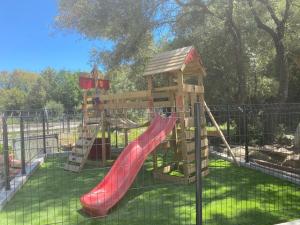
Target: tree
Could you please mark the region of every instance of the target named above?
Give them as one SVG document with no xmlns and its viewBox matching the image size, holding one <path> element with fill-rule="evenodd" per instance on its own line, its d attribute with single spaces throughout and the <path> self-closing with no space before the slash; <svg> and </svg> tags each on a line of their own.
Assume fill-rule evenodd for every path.
<svg viewBox="0 0 300 225">
<path fill-rule="evenodd" d="M 57 94 L 56 90 L 57 86 L 57 71 L 49 67 L 43 70 L 42 70 L 40 74 L 42 79 L 42 84 L 46 92 L 46 95 L 47 101 L 57 99 Z"/>
<path fill-rule="evenodd" d="M 8 89 L 10 87 L 9 80 L 10 76 L 9 72 L 5 71 L 0 71 L 0 89 Z"/>
<path fill-rule="evenodd" d="M 270 16 L 269 20 L 271 19 L 273 23 L 274 28 L 266 23 L 268 22 L 263 22 L 262 18 L 259 15 L 258 11 L 255 6 L 253 0 L 247 0 L 251 10 L 253 16 L 256 23 L 258 27 L 270 35 L 274 43 L 276 51 L 276 72 L 279 79 L 279 87 L 278 98 L 280 102 L 284 102 L 288 99 L 289 81 L 289 72 L 287 58 L 286 48 L 284 44 L 284 39 L 286 31 L 286 28 L 290 12 L 291 0 L 285 0 L 285 8 L 283 11 L 282 19 L 277 15 L 273 6 L 269 0 L 257 0 L 254 2 L 259 4 L 266 9 Z M 280 2 L 276 4 L 280 4 Z"/>
<path fill-rule="evenodd" d="M 113 48 L 94 54 L 99 62 L 103 63 L 109 73 L 115 74 L 116 71 L 133 83 L 134 88 L 144 88 L 141 76 L 142 71 L 150 56 L 156 52 L 194 44 L 201 54 L 209 75 L 205 81 L 207 97 L 210 103 L 264 103 L 268 101 L 273 101 L 276 94 L 281 101 L 285 101 L 289 88 L 288 81 L 296 78 L 289 78 L 292 71 L 294 77 L 297 73 L 294 66 L 298 61 L 296 56 L 291 56 L 291 46 L 293 50 L 299 38 L 299 10 L 291 4 L 292 0 L 201 0 L 123 0 L 59 0 L 59 14 L 56 21 L 59 28 L 74 30 L 79 32 L 88 38 L 101 39 L 107 39 L 113 42 Z M 120 83 L 122 79 L 115 79 L 112 81 L 118 83 L 119 87 L 126 88 Z M 293 68 L 288 68 L 288 60 L 293 63 Z M 263 30 L 260 26 L 269 27 L 268 31 Z M 269 41 L 271 32 L 273 43 Z M 259 20 L 255 19 L 254 14 Z M 259 26 L 258 21 L 262 22 Z"/>
<path fill-rule="evenodd" d="M 25 109 L 26 108 L 28 110 L 38 110 L 43 109 L 46 103 L 46 92 L 42 84 L 42 80 L 40 77 L 37 81 L 32 87 L 27 96 Z"/>
<path fill-rule="evenodd" d="M 17 110 L 24 109 L 25 102 L 26 98 L 26 93 L 17 88 L 12 88 L 10 89 L 6 89 L 0 90 L 0 97 L 1 95 L 0 102 L 0 110 Z"/>
<path fill-rule="evenodd" d="M 65 110 L 64 111 L 64 107 L 63 104 L 60 103 L 53 100 L 51 100 L 47 102 L 45 106 L 46 109 L 51 111 L 53 113 L 57 115 L 62 115 Z"/>
<path fill-rule="evenodd" d="M 10 87 L 14 87 L 19 89 L 25 92 L 29 92 L 33 85 L 37 82 L 39 75 L 35 73 L 25 71 L 21 70 L 16 70 L 11 73 L 9 81 L 10 83 Z"/>
<path fill-rule="evenodd" d="M 73 111 L 79 104 L 82 99 L 82 96 L 81 91 L 79 87 L 78 80 L 79 74 L 77 73 L 71 73 L 67 71 L 62 70 L 57 73 L 55 81 L 56 82 L 56 86 L 54 90 L 53 90 L 56 95 L 56 97 L 52 97 L 54 101 L 62 103 L 66 111 L 69 112 Z"/>
<path fill-rule="evenodd" d="M 153 51 L 153 36 L 160 30 L 171 30 L 182 21 L 189 17 L 193 18 L 198 17 L 201 21 L 196 25 L 200 27 L 207 16 L 212 16 L 222 21 L 228 29 L 233 41 L 235 72 L 238 79 L 238 87 L 235 95 L 238 103 L 243 103 L 246 99 L 247 94 L 246 91 L 246 74 L 244 66 L 244 53 L 242 39 L 239 28 L 233 18 L 234 10 L 234 0 L 228 0 L 226 12 L 223 10 L 223 4 L 215 3 L 215 1 L 194 0 L 184 1 L 178 0 L 174 1 L 168 0 L 139 1 L 131 0 L 120 1 L 116 0 L 78 1 L 60 0 L 59 16 L 57 18 L 57 23 L 60 28 L 74 29 L 90 38 L 107 38 L 111 40 L 115 43 L 115 47 L 112 52 L 102 52 L 101 56 L 105 64 L 110 69 L 125 63 L 133 65 L 133 73 L 140 73 L 144 66 L 139 67 L 135 65 L 144 65 Z M 214 7 L 218 10 L 224 11 L 220 14 L 215 12 Z M 133 80 L 139 80 L 135 76 Z"/>
</svg>

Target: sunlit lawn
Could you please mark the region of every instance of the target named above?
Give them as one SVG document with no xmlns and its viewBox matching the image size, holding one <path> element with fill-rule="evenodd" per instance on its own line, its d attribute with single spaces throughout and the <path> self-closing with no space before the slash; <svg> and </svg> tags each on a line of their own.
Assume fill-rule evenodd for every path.
<svg viewBox="0 0 300 225">
<path fill-rule="evenodd" d="M 48 158 L 45 164 L 40 167 L 21 190 L 14 197 L 0 214 L 0 225 L 25 224 L 121 224 L 135 225 L 148 224 L 158 225 L 173 224 L 195 224 L 195 201 L 194 184 L 184 185 L 157 182 L 152 179 L 150 161 L 146 163 L 144 168 L 139 174 L 135 183 L 124 199 L 115 207 L 105 219 L 94 219 L 90 218 L 80 211 L 81 207 L 79 197 L 97 184 L 107 171 L 99 168 L 86 167 L 84 171 L 78 174 L 67 172 L 62 169 L 64 158 Z M 204 217 L 206 224 L 226 224 L 270 225 L 300 217 L 300 193 L 299 188 L 289 183 L 249 169 L 239 168 L 221 160 L 210 160 L 210 174 L 204 180 L 203 204 L 204 210 Z"/>
</svg>

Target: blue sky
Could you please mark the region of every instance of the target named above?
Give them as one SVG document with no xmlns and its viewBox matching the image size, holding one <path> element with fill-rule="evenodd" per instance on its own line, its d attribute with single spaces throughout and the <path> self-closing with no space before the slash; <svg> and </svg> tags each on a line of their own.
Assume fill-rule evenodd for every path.
<svg viewBox="0 0 300 225">
<path fill-rule="evenodd" d="M 11 71 L 15 69 L 22 69 L 30 71 L 38 72 L 49 66 L 56 69 L 63 69 L 77 71 L 90 71 L 91 67 L 89 64 L 90 49 L 95 48 L 105 49 L 111 47 L 109 42 L 84 39 L 80 34 L 63 32 L 54 29 L 52 24 L 57 13 L 57 0 L 0 0 L 0 70 L 6 70 Z"/>
</svg>

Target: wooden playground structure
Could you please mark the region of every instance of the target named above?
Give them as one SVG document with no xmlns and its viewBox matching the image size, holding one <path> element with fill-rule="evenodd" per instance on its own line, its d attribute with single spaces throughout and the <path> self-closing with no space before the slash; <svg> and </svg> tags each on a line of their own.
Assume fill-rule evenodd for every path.
<svg viewBox="0 0 300 225">
<path fill-rule="evenodd" d="M 206 74 L 201 58 L 194 47 L 190 46 L 179 49 L 158 54 L 150 60 L 146 67 L 143 75 L 147 83 L 147 90 L 114 94 L 108 94 L 109 84 L 102 74 L 96 68 L 89 74 L 84 74 L 80 79 L 80 85 L 84 90 L 82 109 L 83 113 L 83 124 L 81 128 L 80 136 L 73 149 L 65 166 L 65 169 L 75 172 L 79 172 L 83 167 L 86 162 L 91 149 L 99 131 L 101 131 L 102 143 L 101 167 L 107 165 L 106 149 L 106 134 L 110 135 L 113 124 L 117 124 L 125 130 L 125 145 L 129 144 L 127 131 L 139 126 L 125 117 L 115 118 L 113 123 L 110 115 L 117 111 L 127 112 L 125 110 L 140 109 L 147 109 L 150 116 L 150 121 L 158 109 L 163 109 L 166 113 L 176 112 L 178 117 L 176 126 L 173 129 L 169 139 L 162 143 L 158 148 L 162 151 L 162 155 L 158 156 L 157 150 L 153 154 L 153 173 L 155 178 L 160 179 L 185 183 L 190 183 L 195 181 L 195 147 L 194 124 L 194 102 L 201 102 L 201 138 L 202 174 L 204 176 L 208 174 L 209 152 L 205 116 L 205 110 L 208 112 L 210 117 L 213 118 L 204 100 L 204 89 L 203 80 Z M 182 172 L 183 176 L 174 176 L 170 175 L 173 170 Z M 214 124 L 217 128 L 223 141 L 227 143 L 222 133 L 214 119 Z M 168 162 L 166 154 L 172 152 L 172 159 Z M 231 147 L 227 144 L 229 152 Z M 157 160 L 160 156 L 162 160 Z"/>
</svg>

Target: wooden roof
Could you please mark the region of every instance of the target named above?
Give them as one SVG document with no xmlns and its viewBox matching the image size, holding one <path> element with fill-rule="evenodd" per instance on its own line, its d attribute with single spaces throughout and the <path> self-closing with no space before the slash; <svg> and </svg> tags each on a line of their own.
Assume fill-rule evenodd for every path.
<svg viewBox="0 0 300 225">
<path fill-rule="evenodd" d="M 174 50 L 165 52 L 158 54 L 152 58 L 150 60 L 148 64 L 145 69 L 143 76 L 147 76 L 152 75 L 159 74 L 167 72 L 176 71 L 180 71 L 178 70 L 184 71 L 188 64 L 193 64 L 194 67 L 196 62 L 196 66 L 199 71 L 205 76 L 205 72 L 200 55 L 197 53 L 196 49 L 192 46 L 187 46 L 189 47 L 185 47 L 178 49 Z"/>
</svg>

